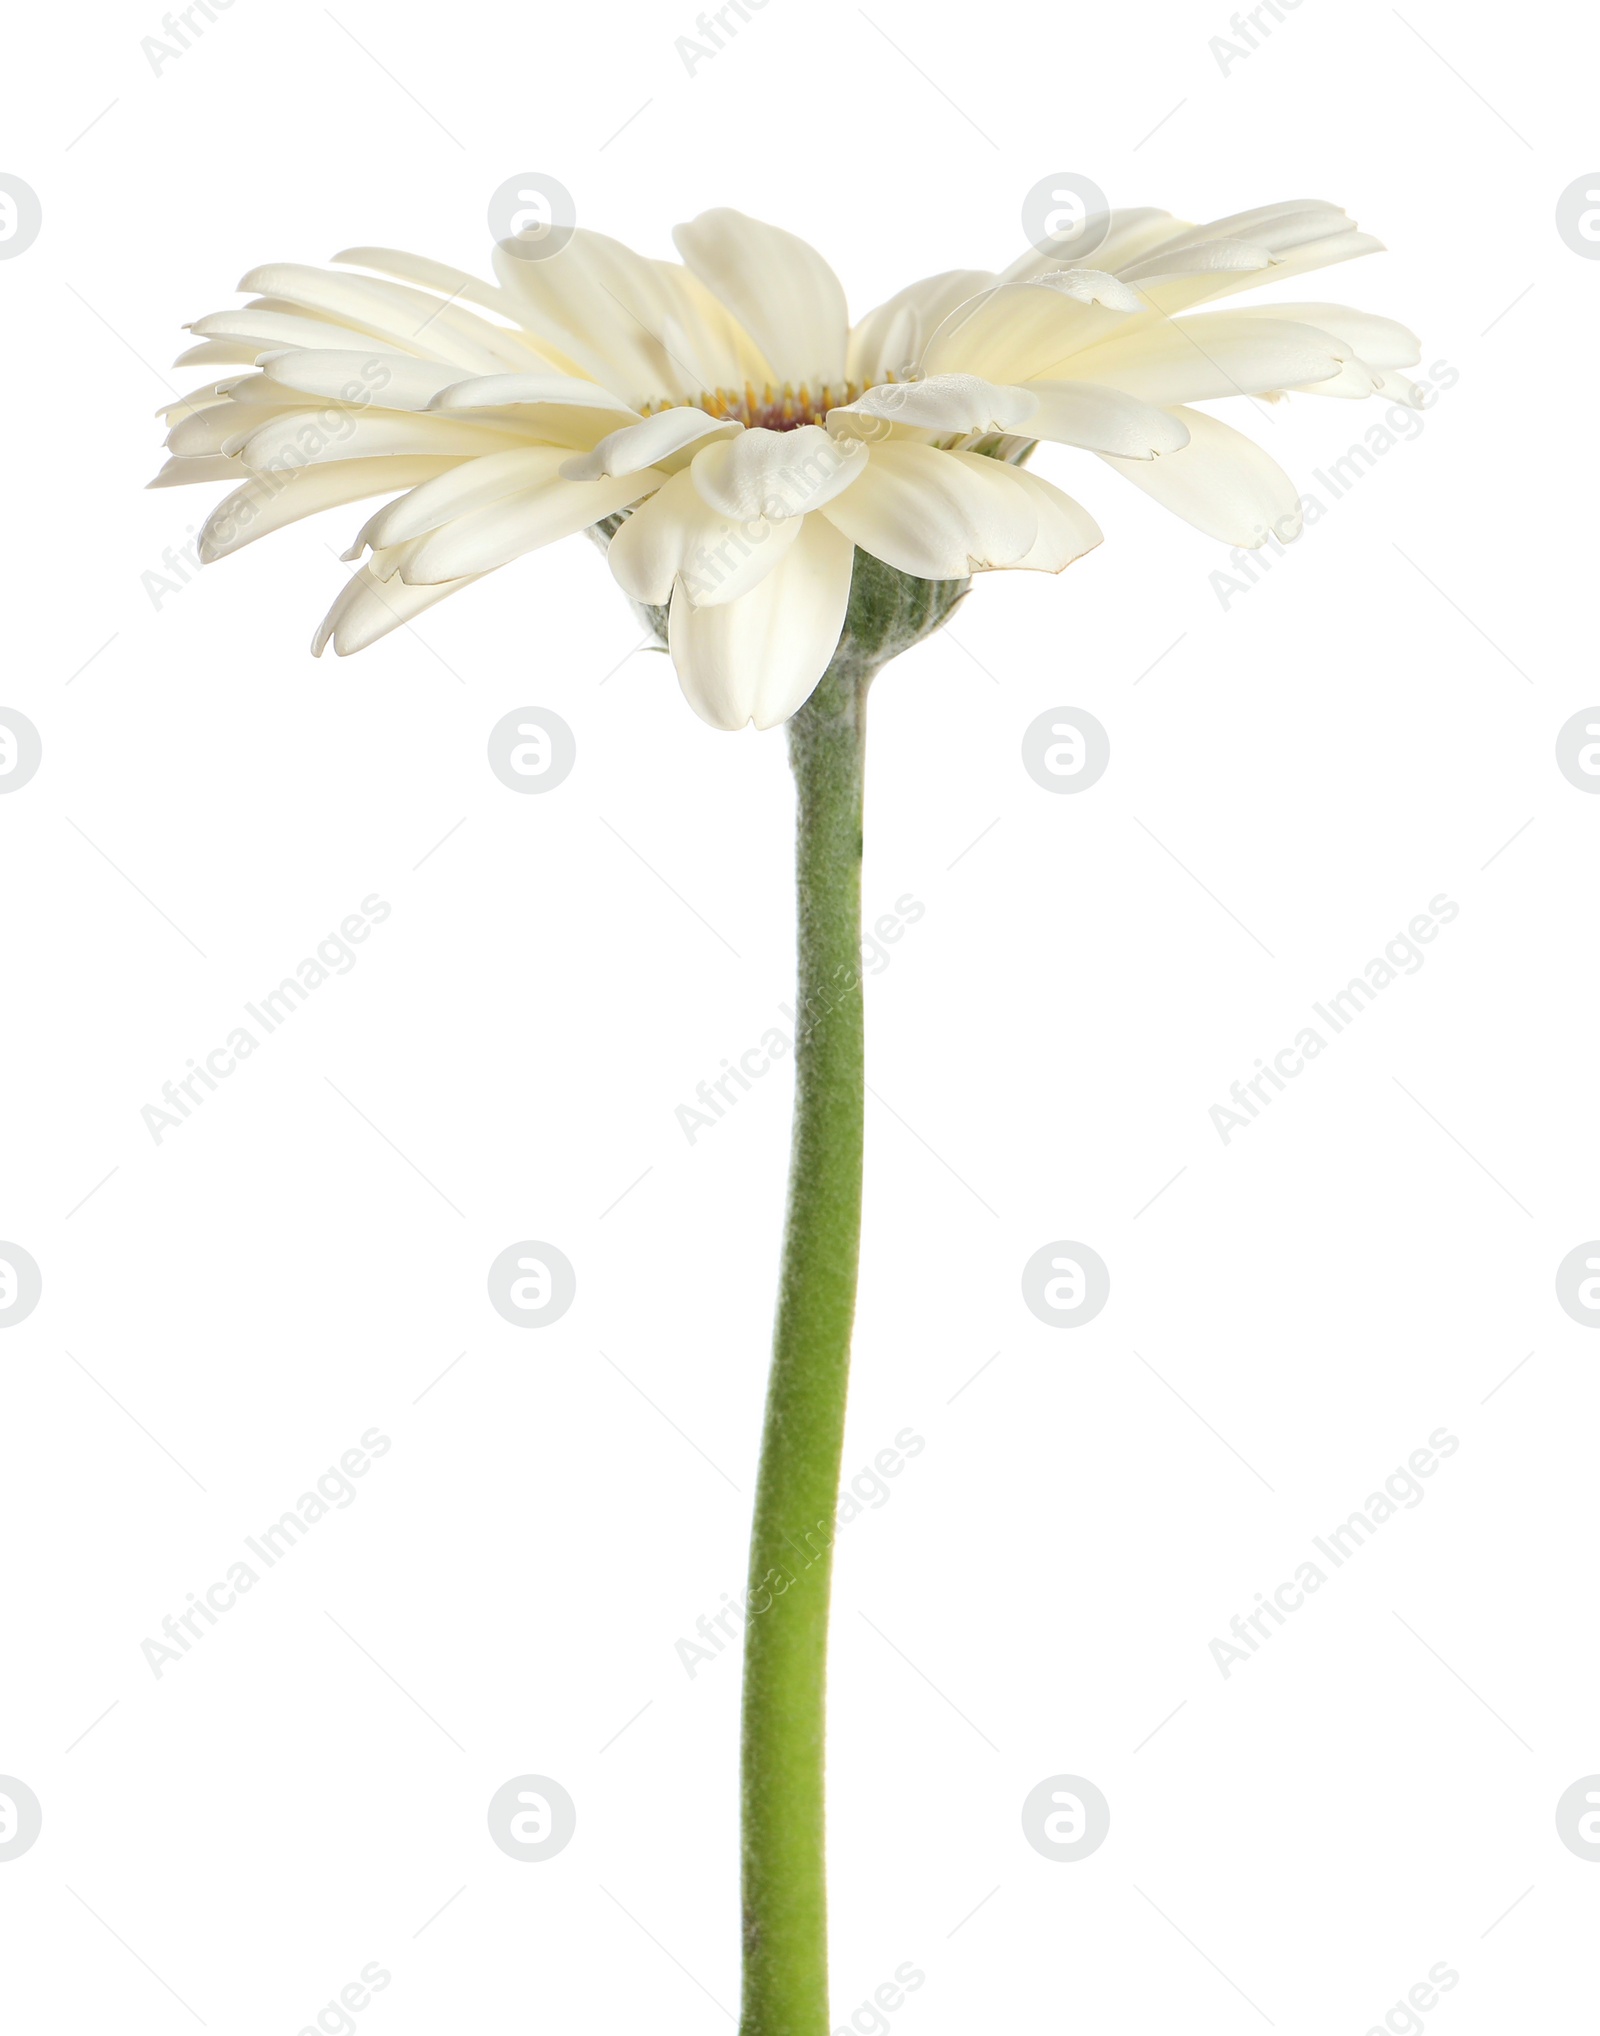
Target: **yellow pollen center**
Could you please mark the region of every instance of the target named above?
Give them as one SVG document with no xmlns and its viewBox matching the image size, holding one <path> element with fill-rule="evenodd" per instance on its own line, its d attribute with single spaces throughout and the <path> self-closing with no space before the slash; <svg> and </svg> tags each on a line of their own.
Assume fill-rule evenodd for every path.
<svg viewBox="0 0 1600 2036">
<path fill-rule="evenodd" d="M 838 384 L 822 383 L 814 391 L 809 383 L 765 384 L 759 391 L 748 380 L 741 391 L 723 386 L 688 399 L 670 399 L 641 406 L 644 416 L 677 407 L 695 407 L 713 417 L 735 421 L 747 427 L 781 431 L 822 424 L 830 409 L 856 401 L 872 384 L 847 381 Z"/>
</svg>

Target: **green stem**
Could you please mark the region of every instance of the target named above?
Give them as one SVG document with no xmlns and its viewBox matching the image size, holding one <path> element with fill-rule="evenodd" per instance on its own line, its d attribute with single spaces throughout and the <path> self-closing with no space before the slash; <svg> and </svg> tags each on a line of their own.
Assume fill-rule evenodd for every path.
<svg viewBox="0 0 1600 2036">
<path fill-rule="evenodd" d="M 783 1265 L 752 1536 L 745 1655 L 742 1756 L 744 1988 L 741 2036 L 826 2036 L 828 2026 L 824 1797 L 826 1656 L 832 1557 L 856 1290 L 862 1187 L 864 1044 L 860 962 L 860 885 L 867 670 L 862 660 L 841 655 L 790 726 L 790 754 L 797 787 L 798 980 L 795 1117 Z"/>
</svg>

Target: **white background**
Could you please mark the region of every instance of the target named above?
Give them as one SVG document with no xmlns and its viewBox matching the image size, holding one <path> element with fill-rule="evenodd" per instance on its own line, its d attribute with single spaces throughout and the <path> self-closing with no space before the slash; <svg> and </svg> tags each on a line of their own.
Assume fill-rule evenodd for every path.
<svg viewBox="0 0 1600 2036">
<path fill-rule="evenodd" d="M 788 1074 L 780 1068 L 691 1147 L 673 1111 L 771 1026 L 792 985 L 791 802 L 783 738 L 707 730 L 582 539 L 526 559 L 346 664 L 306 653 L 362 508 L 298 525 L 153 605 L 143 577 L 200 522 L 213 491 L 139 492 L 160 459 L 150 408 L 205 376 L 165 365 L 250 265 L 378 242 L 484 269 L 489 192 L 525 169 L 566 182 L 586 223 L 664 255 L 672 223 L 726 202 L 804 233 L 837 265 L 857 315 L 921 273 L 1011 260 L 1028 187 L 1059 169 L 1197 221 L 1290 196 L 1341 202 L 1392 251 L 1293 288 L 1404 319 L 1459 382 L 1259 583 L 1224 609 L 1210 578 L 1227 556 L 1085 455 L 1040 458 L 1102 521 L 1107 543 L 1059 579 L 998 574 L 873 693 L 866 906 L 925 905 L 869 986 L 868 1198 L 847 1468 L 914 1426 L 927 1447 L 838 1545 L 830 1765 L 836 2025 L 909 1959 L 926 1975 L 892 2030 L 1369 2031 L 1441 1960 L 1460 1977 L 1421 2020 L 1443 2036 L 1572 2025 L 1591 1980 L 1597 1870 L 1557 1840 L 1556 1797 L 1600 1766 L 1593 1603 L 1598 1340 L 1556 1306 L 1555 1265 L 1600 1228 L 1595 1175 L 1595 800 L 1557 774 L 1556 729 L 1592 705 L 1595 266 L 1556 236 L 1557 196 L 1592 168 L 1595 37 L 1569 9 L 1512 34 L 1492 11 L 1305 1 L 1224 76 L 1222 10 L 768 6 L 691 79 L 674 47 L 689 9 L 238 3 L 154 75 L 155 6 L 32 9 L 9 25 L 0 165 L 40 193 L 45 230 L 0 276 L 7 366 L 4 704 L 42 730 L 44 767 L 0 812 L 6 977 L 0 1231 L 43 1266 L 43 1303 L 0 1340 L 1 1766 L 41 1798 L 44 1835 L 0 1872 L 8 2023 L 33 2032 L 299 2032 L 372 1960 L 393 1976 L 354 2021 L 372 2036 L 487 2028 L 718 2031 L 736 2008 L 736 1659 L 684 1673 L 674 1644 L 741 1585 L 787 1159 Z M 393 911 L 339 976 L 158 1147 L 139 1113 L 371 892 Z M 1441 891 L 1460 916 L 1259 1120 L 1224 1147 L 1207 1114 Z M 158 1681 L 140 1647 L 374 1424 L 393 1445 L 337 1510 Z M 1227 1680 L 1208 1647 L 1441 1425 L 1461 1444 L 1400 1515 Z M 1304 398 L 1227 410 L 1308 486 L 1380 413 Z M 546 1865 L 513 1863 L 487 1837 L 490 1793 L 529 1771 L 558 1778 L 578 1804 L 577 1838 Z M 577 1304 L 536 1335 L 490 1311 L 487 1264 L 521 1237 L 556 1242 L 577 1267 Z M 540 703 L 576 730 L 578 768 L 552 795 L 517 798 L 485 766 L 491 724 Z M 1110 1305 L 1068 1334 L 1023 1307 L 1021 1265 L 1053 1238 L 1088 1241 L 1111 1267 Z M 1020 767 L 1021 730 L 1060 705 L 1100 717 L 1113 760 L 1088 794 L 1049 796 Z M 1022 1797 L 1063 1771 L 1104 1789 L 1111 1837 L 1080 1865 L 1043 1860 L 1022 1838 Z"/>
</svg>

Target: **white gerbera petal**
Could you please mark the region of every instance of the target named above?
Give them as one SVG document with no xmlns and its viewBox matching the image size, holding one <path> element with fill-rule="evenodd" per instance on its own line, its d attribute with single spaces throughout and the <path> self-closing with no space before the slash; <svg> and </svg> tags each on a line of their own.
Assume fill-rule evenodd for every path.
<svg viewBox="0 0 1600 2036">
<path fill-rule="evenodd" d="M 706 336 L 660 265 L 602 234 L 579 228 L 559 254 L 547 260 L 523 260 L 502 245 L 495 248 L 495 270 L 524 323 L 594 378 L 633 404 L 692 395 L 724 378 L 722 358 L 695 358 L 691 348 Z"/>
<path fill-rule="evenodd" d="M 1138 262 L 1118 269 L 1122 278 L 1140 288 L 1154 308 L 1170 312 L 1235 289 L 1274 279 L 1269 273 L 1297 254 L 1313 259 L 1316 249 L 1353 231 L 1353 224 L 1342 210 L 1314 200 L 1262 208 L 1180 233 L 1153 249 Z"/>
<path fill-rule="evenodd" d="M 1369 369 L 1403 368 L 1415 365 L 1421 358 L 1420 340 L 1399 322 L 1357 309 L 1326 303 L 1282 303 L 1263 306 L 1241 306 L 1227 315 L 1235 319 L 1282 320 L 1310 325 L 1346 344 Z"/>
<path fill-rule="evenodd" d="M 464 411 L 554 404 L 569 407 L 590 407 L 634 419 L 638 414 L 602 384 L 583 378 L 536 372 L 458 378 L 439 392 L 432 406 L 440 411 Z"/>
<path fill-rule="evenodd" d="M 231 339 L 213 339 L 203 341 L 179 354 L 172 364 L 178 368 L 200 365 L 225 364 L 244 366 L 255 362 L 261 349 L 259 342 Z"/>
<path fill-rule="evenodd" d="M 1168 250 L 1163 248 L 1120 271 L 1120 280 L 1132 287 L 1141 287 L 1147 283 L 1171 278 L 1220 274 L 1251 274 L 1271 268 L 1274 258 L 1269 249 L 1257 243 L 1234 240 L 1213 240 Z"/>
<path fill-rule="evenodd" d="M 678 262 L 659 261 L 652 264 L 673 304 L 673 347 L 690 380 L 683 393 L 691 401 L 703 390 L 723 387 L 742 388 L 747 381 L 759 387 L 773 380 L 774 370 L 761 349 L 727 305 L 689 268 Z"/>
<path fill-rule="evenodd" d="M 1362 362 L 1352 357 L 1346 360 L 1337 374 L 1308 383 L 1287 385 L 1290 391 L 1353 400 L 1359 400 L 1373 395 L 1377 387 L 1377 376 Z"/>
<path fill-rule="evenodd" d="M 327 508 L 417 485 L 455 464 L 445 457 L 375 458 L 306 468 L 283 475 L 254 477 L 219 503 L 200 530 L 196 546 L 202 563 L 211 563 L 272 532 Z"/>
<path fill-rule="evenodd" d="M 1028 422 L 1037 407 L 1037 399 L 1025 388 L 995 385 L 975 375 L 951 373 L 912 382 L 886 383 L 870 390 L 854 402 L 833 408 L 828 418 L 855 417 L 881 419 L 947 436 L 990 431 L 1014 432 Z M 1036 435 L 1029 424 L 1028 436 Z"/>
<path fill-rule="evenodd" d="M 165 443 L 168 451 L 176 457 L 196 457 L 233 451 L 233 442 L 283 415 L 295 420 L 316 414 L 296 402 L 255 405 L 224 400 L 180 415 L 168 433 Z"/>
<path fill-rule="evenodd" d="M 1280 283 L 1316 269 L 1382 250 L 1383 244 L 1371 236 L 1350 229 L 1324 235 L 1275 256 L 1270 267 L 1243 273 L 1222 271 L 1143 283 L 1138 286 L 1151 308 L 1169 316 L 1203 302 L 1210 302 L 1270 283 Z"/>
<path fill-rule="evenodd" d="M 950 313 L 992 287 L 999 279 L 989 271 L 955 270 L 928 277 L 910 285 L 865 316 L 851 331 L 847 359 L 847 377 L 858 386 L 867 386 L 891 375 L 904 376 L 916 364 L 933 332 Z"/>
<path fill-rule="evenodd" d="M 629 473 L 663 462 L 709 436 L 732 437 L 743 428 L 736 420 L 719 419 L 690 406 L 676 406 L 606 435 L 591 451 L 566 461 L 560 471 L 569 480 L 582 481 Z"/>
<path fill-rule="evenodd" d="M 1303 520 L 1298 495 L 1292 480 L 1253 440 L 1207 414 L 1189 409 L 1181 414 L 1191 436 L 1184 449 L 1147 463 L 1108 457 L 1106 462 L 1160 503 L 1208 535 L 1235 546 L 1257 549 L 1272 535 L 1285 542 L 1298 535 Z"/>
<path fill-rule="evenodd" d="M 699 492 L 712 509 L 737 522 L 790 517 L 823 507 L 852 486 L 866 469 L 866 451 L 860 440 L 836 439 L 820 426 L 809 425 L 788 431 L 753 428 L 728 441 L 707 446 L 694 457 L 690 470 Z"/>
<path fill-rule="evenodd" d="M 420 538 L 399 571 L 408 585 L 433 584 L 488 572 L 532 550 L 586 528 L 652 492 L 665 477 L 648 468 L 642 472 L 585 483 L 556 480 L 466 513 Z"/>
<path fill-rule="evenodd" d="M 1096 452 L 1145 459 L 1175 451 L 1188 442 L 1185 426 L 1169 412 L 1122 391 L 1087 382 L 1042 381 L 1028 385 L 1038 405 L 1025 426 L 1027 437 L 1068 444 Z"/>
<path fill-rule="evenodd" d="M 211 481 L 238 480 L 248 477 L 248 470 L 237 460 L 219 455 L 174 456 L 166 460 L 156 476 L 146 486 L 151 490 Z"/>
<path fill-rule="evenodd" d="M 185 328 L 204 337 L 253 343 L 252 359 L 267 350 L 295 347 L 371 352 L 377 343 L 372 335 L 345 324 L 300 313 L 255 306 L 205 315 Z"/>
<path fill-rule="evenodd" d="M 458 516 L 556 479 L 565 454 L 559 447 L 530 446 L 458 462 L 375 513 L 344 557 L 353 560 L 370 546 L 373 550 L 393 548 L 440 527 Z"/>
<path fill-rule="evenodd" d="M 408 586 L 397 580 L 379 582 L 367 567 L 362 567 L 350 580 L 323 620 L 312 641 L 312 654 L 319 657 L 331 641 L 338 656 L 350 655 L 365 648 L 472 581 L 468 579 L 428 586 Z"/>
<path fill-rule="evenodd" d="M 517 305 L 509 293 L 493 284 L 449 264 L 404 251 L 380 247 L 358 247 L 342 251 L 331 258 L 336 265 L 360 267 L 435 292 L 441 306 L 462 300 L 516 321 Z M 530 341 L 524 336 L 522 343 L 529 346 Z"/>
<path fill-rule="evenodd" d="M 843 289 L 826 260 L 799 237 L 728 208 L 716 208 L 675 229 L 674 240 L 687 265 L 732 312 L 770 363 L 774 381 L 814 385 L 844 380 L 849 322 Z"/>
<path fill-rule="evenodd" d="M 837 647 L 848 606 L 854 556 L 852 543 L 822 516 L 808 516 L 777 566 L 751 591 L 724 605 L 694 605 L 680 582 L 673 594 L 669 622 L 669 647 L 683 692 L 697 713 L 714 727 L 733 731 L 753 721 L 760 730 L 777 725 L 795 713 L 815 689 Z"/>
<path fill-rule="evenodd" d="M 286 390 L 348 403 L 373 402 L 387 409 L 423 411 L 441 391 L 464 379 L 460 369 L 373 347 L 361 354 L 339 349 L 296 349 L 261 354 L 259 362 L 262 378 L 269 384 Z"/>
<path fill-rule="evenodd" d="M 1058 573 L 1103 542 L 1103 534 L 1094 518 L 1074 500 L 1040 476 L 1018 467 L 1011 470 L 1023 485 L 1038 518 L 1037 539 L 1027 552 L 1013 562 L 1013 568 Z"/>
<path fill-rule="evenodd" d="M 394 342 L 401 348 L 483 373 L 528 362 L 531 352 L 525 340 L 458 306 L 442 307 L 439 298 L 403 284 L 323 270 L 302 264 L 274 263 L 249 271 L 238 287 Z"/>
<path fill-rule="evenodd" d="M 689 471 L 677 473 L 627 517 L 611 541 L 607 555 L 615 578 L 633 599 L 652 605 L 665 605 L 681 578 L 684 593 L 695 605 L 718 606 L 740 597 L 769 573 L 799 534 L 803 518 L 734 520 L 711 508 L 700 493 Z"/>
<path fill-rule="evenodd" d="M 1180 321 L 1168 320 L 1143 325 L 1137 330 L 1076 355 L 1060 369 L 1062 377 L 1101 383 L 1162 406 L 1278 390 L 1324 380 L 1338 373 L 1352 351 L 1316 328 L 1282 319 L 1215 312 Z"/>
<path fill-rule="evenodd" d="M 1099 270 L 1116 273 L 1155 247 L 1193 229 L 1164 210 L 1156 208 L 1114 208 L 1107 217 L 1105 237 L 1085 255 Z M 1031 280 L 1062 267 L 1061 257 L 1047 248 L 1032 247 L 1004 270 L 997 280 L 1006 284 Z"/>
<path fill-rule="evenodd" d="M 871 447 L 868 468 L 856 485 L 822 512 L 864 550 L 898 570 L 926 579 L 959 579 L 974 571 L 1014 564 L 1030 550 L 1038 535 L 1038 517 L 1030 492 L 1019 483 L 1019 470 L 997 460 L 906 441 L 889 441 Z"/>
<path fill-rule="evenodd" d="M 1006 386 L 1061 372 L 1064 360 L 1106 339 L 1145 309 L 1139 297 L 1111 275 L 1085 270 L 1056 270 L 1031 282 L 1001 285 L 951 312 L 935 332 L 920 362 L 920 372 L 927 377 L 953 372 L 968 372 Z"/>
<path fill-rule="evenodd" d="M 264 423 L 248 420 L 242 431 L 220 449 L 238 454 L 253 470 L 288 467 L 391 454 L 452 454 L 464 457 L 510 449 L 526 441 L 514 433 L 432 415 L 330 408 L 273 413 Z M 207 412 L 193 422 L 202 424 L 214 413 Z"/>
</svg>

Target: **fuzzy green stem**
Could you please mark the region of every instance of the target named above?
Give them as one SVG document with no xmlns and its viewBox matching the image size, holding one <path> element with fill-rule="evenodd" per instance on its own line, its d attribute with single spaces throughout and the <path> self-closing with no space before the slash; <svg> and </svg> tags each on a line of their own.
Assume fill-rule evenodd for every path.
<svg viewBox="0 0 1600 2036">
<path fill-rule="evenodd" d="M 826 1655 L 832 1556 L 857 1276 L 862 1185 L 864 1045 L 860 958 L 860 908 L 866 672 L 854 659 L 840 658 L 789 728 L 797 795 L 798 979 L 795 1118 L 783 1265 L 752 1536 L 743 1708 L 743 1855 L 744 1989 L 741 2036 L 826 2036 L 828 2025 L 824 1801 Z"/>
</svg>

